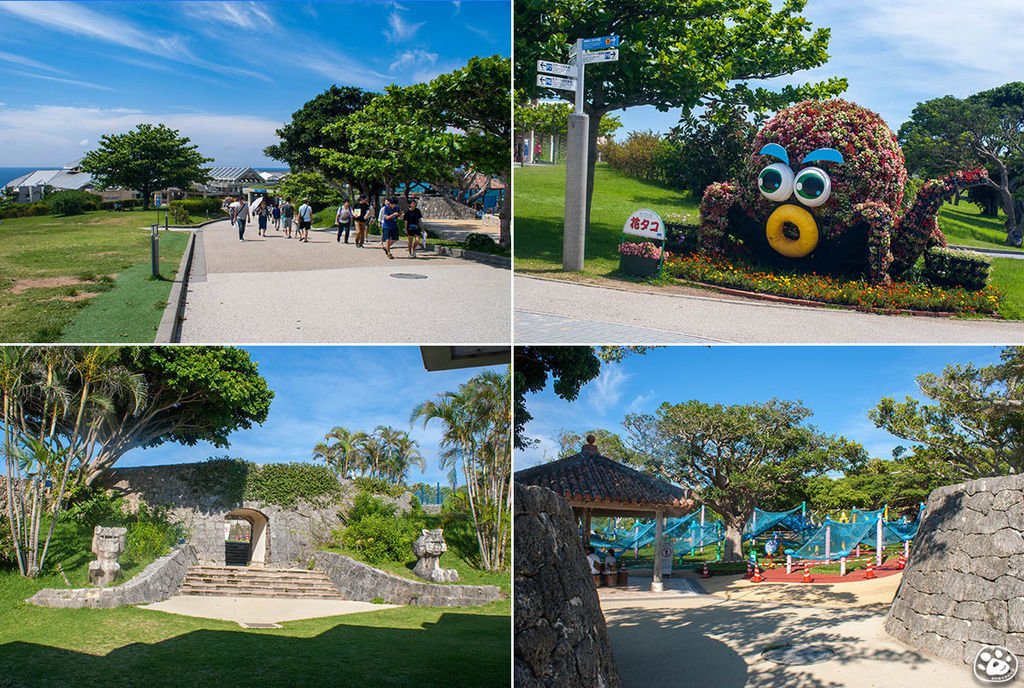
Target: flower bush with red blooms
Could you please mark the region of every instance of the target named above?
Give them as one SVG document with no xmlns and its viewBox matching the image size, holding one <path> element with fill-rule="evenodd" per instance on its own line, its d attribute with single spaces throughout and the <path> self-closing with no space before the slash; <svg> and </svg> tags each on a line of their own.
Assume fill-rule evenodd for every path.
<svg viewBox="0 0 1024 688">
<path fill-rule="evenodd" d="M 998 311 L 1001 295 L 991 284 L 978 292 L 959 288 L 944 288 L 913 283 L 872 284 L 863 280 L 847 280 L 810 273 L 794 273 L 782 274 L 760 271 L 753 267 L 718 256 L 694 254 L 683 256 L 671 256 L 666 259 L 666 268 L 671 275 L 679 279 L 811 301 L 852 306 L 863 309 L 891 312 L 903 310 L 930 311 L 968 315 L 993 314 Z"/>
<path fill-rule="evenodd" d="M 637 256 L 656 260 L 660 260 L 662 256 L 662 249 L 651 242 L 624 242 L 619 245 L 619 253 L 622 255 Z"/>
</svg>

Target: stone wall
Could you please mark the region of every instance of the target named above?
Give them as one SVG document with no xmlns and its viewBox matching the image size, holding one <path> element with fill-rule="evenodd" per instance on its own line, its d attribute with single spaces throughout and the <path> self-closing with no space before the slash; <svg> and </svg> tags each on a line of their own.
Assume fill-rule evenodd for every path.
<svg viewBox="0 0 1024 688">
<path fill-rule="evenodd" d="M 516 482 L 514 489 L 515 570 L 514 575 L 515 640 L 514 681 L 516 688 L 548 688 L 586 686 L 598 688 L 618 688 L 620 683 L 597 593 L 588 571 L 576 521 L 567 502 L 546 488 L 521 486 Z"/>
<path fill-rule="evenodd" d="M 197 492 L 183 477 L 191 464 L 114 469 L 104 485 L 122 494 L 131 508 L 137 508 L 140 499 L 151 505 L 169 506 L 171 518 L 183 524 L 190 531 L 189 541 L 195 548 L 198 563 L 222 566 L 225 562 L 225 526 L 227 515 L 238 508 L 253 509 L 267 517 L 268 533 L 265 564 L 269 566 L 282 567 L 306 564 L 313 552 L 325 543 L 331 531 L 343 525 L 340 514 L 348 507 L 348 498 L 356 491 L 345 485 L 346 499 L 338 504 L 310 504 L 300 500 L 297 505 L 287 508 L 256 501 L 226 501 L 222 495 Z"/>
<path fill-rule="evenodd" d="M 953 662 L 972 663 L 980 647 L 991 644 L 1002 646 L 1019 656 L 1024 656 L 1024 474 L 978 480 L 935 490 L 929 497 L 918 536 L 912 544 L 910 559 L 885 624 L 886 631 L 915 648 Z"/>
<path fill-rule="evenodd" d="M 431 219 L 437 220 L 450 219 L 476 219 L 476 214 L 474 209 L 459 203 L 445 196 L 422 196 L 417 199 L 417 206 L 422 211 L 424 220 L 428 226 Z"/>
<path fill-rule="evenodd" d="M 445 585 L 414 581 L 384 572 L 340 554 L 320 551 L 313 555 L 317 568 L 323 570 L 346 599 L 368 602 L 381 597 L 386 603 L 408 605 L 447 607 L 481 605 L 501 599 L 502 593 L 498 587 L 449 584 Z"/>
<path fill-rule="evenodd" d="M 195 553 L 191 545 L 183 545 L 176 548 L 169 554 L 157 559 L 137 575 L 120 585 L 100 588 L 60 589 L 42 589 L 27 601 L 38 606 L 68 608 L 111 608 L 129 605 L 154 603 L 167 599 L 175 594 L 183 583 L 188 567 L 196 563 Z"/>
</svg>

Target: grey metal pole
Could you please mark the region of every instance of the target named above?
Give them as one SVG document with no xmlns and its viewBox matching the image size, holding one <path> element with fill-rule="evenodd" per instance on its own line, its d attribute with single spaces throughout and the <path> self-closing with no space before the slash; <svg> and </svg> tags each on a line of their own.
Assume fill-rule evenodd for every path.
<svg viewBox="0 0 1024 688">
<path fill-rule="evenodd" d="M 569 116 L 566 167 L 565 202 L 565 213 L 563 233 L 563 271 L 581 271 L 584 264 L 586 225 L 587 154 L 588 150 L 589 118 L 585 115 L 574 114 Z"/>
<path fill-rule="evenodd" d="M 151 270 L 153 278 L 160 277 L 159 254 L 159 223 L 153 223 L 151 230 Z"/>
</svg>

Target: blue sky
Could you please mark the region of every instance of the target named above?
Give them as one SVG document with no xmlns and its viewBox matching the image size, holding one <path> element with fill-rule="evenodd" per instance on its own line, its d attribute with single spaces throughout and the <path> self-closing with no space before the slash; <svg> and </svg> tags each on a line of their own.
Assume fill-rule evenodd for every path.
<svg viewBox="0 0 1024 688">
<path fill-rule="evenodd" d="M 413 346 L 365 347 L 296 346 L 292 347 L 246 347 L 275 394 L 266 424 L 232 434 L 230 448 L 226 450 L 203 444 L 193 447 L 171 444 L 128 452 L 119 462 L 118 466 L 139 466 L 200 461 L 212 456 L 230 455 L 261 463 L 311 461 L 311 449 L 333 426 L 340 425 L 352 430 L 372 431 L 375 426 L 384 424 L 408 430 L 427 460 L 427 469 L 423 474 L 413 468 L 409 481 L 447 484 L 446 472 L 439 469 L 437 459 L 442 428 L 435 420 L 424 428 L 422 422 L 410 427 L 410 414 L 416 405 L 446 391 L 451 391 L 484 370 L 505 371 L 501 366 L 430 372 L 424 369 L 419 347 Z"/>
<path fill-rule="evenodd" d="M 584 387 L 575 403 L 567 402 L 555 396 L 550 387 L 527 398 L 528 408 L 535 419 L 526 426 L 526 435 L 541 441 L 524 452 L 516 452 L 516 470 L 558 457 L 558 430 L 565 429 L 580 433 L 599 428 L 622 432 L 621 421 L 628 412 L 654 413 L 662 402 L 679 403 L 694 399 L 709 403 L 735 404 L 765 401 L 773 397 L 800 400 L 815 413 L 809 422 L 827 432 L 841 434 L 862 444 L 872 456 L 889 459 L 893 448 L 906 443 L 875 427 L 866 414 L 885 395 L 902 400 L 907 394 L 921 398 L 914 378 L 923 372 L 940 372 L 947 364 L 973 362 L 981 366 L 997 362 L 1001 347 L 885 347 L 875 346 L 839 347 L 683 346 L 651 350 L 645 355 L 627 357 L 622 363 L 603 366 L 599 377 Z"/>
<path fill-rule="evenodd" d="M 1024 4 L 1018 0 L 975 0 L 967 3 L 950 0 L 860 0 L 840 3 L 835 0 L 809 0 L 804 14 L 815 27 L 831 27 L 830 60 L 824 67 L 775 81 L 781 83 L 817 81 L 834 76 L 846 77 L 850 85 L 844 97 L 880 113 L 894 130 L 907 120 L 914 106 L 919 102 L 949 94 L 962 97 L 1012 81 L 1024 80 L 1024 42 L 1020 41 L 1016 29 L 1024 24 Z M 679 121 L 679 110 L 661 114 L 651 106 L 616 112 L 624 123 L 619 138 L 629 131 L 651 129 L 665 132 Z"/>
<path fill-rule="evenodd" d="M 62 164 L 83 155 L 102 134 L 128 130 L 140 122 L 162 122 L 180 130 L 219 164 L 280 165 L 263 157 L 261 149 L 277 140 L 273 133 L 306 101 L 335 83 L 377 91 L 392 83 L 403 85 L 419 82 L 463 66 L 472 56 L 510 55 L 510 3 L 506 0 L 355 2 L 293 0 L 289 2 L 211 2 L 189 1 L 141 2 L 0 2 L 0 167 Z"/>
</svg>

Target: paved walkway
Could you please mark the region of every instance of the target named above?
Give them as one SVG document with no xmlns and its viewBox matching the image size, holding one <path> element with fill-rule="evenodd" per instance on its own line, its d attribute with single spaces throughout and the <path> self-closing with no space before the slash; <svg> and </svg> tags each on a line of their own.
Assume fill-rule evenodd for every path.
<svg viewBox="0 0 1024 688">
<path fill-rule="evenodd" d="M 404 242 L 393 249 L 395 260 L 388 260 L 377 243 L 368 243 L 364 249 L 336 242 L 333 229 L 313 230 L 309 243 L 286 239 L 280 231 L 260 238 L 255 228 L 247 228 L 245 243 L 238 240 L 237 231 L 225 221 L 204 228 L 199 234 L 182 327 L 182 341 L 196 343 L 343 343 L 347 342 L 412 343 L 488 343 L 509 341 L 511 285 L 510 271 L 462 259 L 422 252 L 416 260 L 406 257 Z"/>
<path fill-rule="evenodd" d="M 295 599 L 248 597 L 178 595 L 161 602 L 142 606 L 141 608 L 188 616 L 233 621 L 240 623 L 276 623 L 288 621 L 351 614 L 392 608 L 398 605 L 378 604 L 343 600 Z"/>
<path fill-rule="evenodd" d="M 759 599 L 726 599 L 712 595 L 696 596 L 614 597 L 602 594 L 601 601 L 623 688 L 676 688 L 681 685 L 739 688 L 746 686 L 784 686 L 792 688 L 862 688 L 888 686 L 919 688 L 975 686 L 970 666 L 949 664 L 917 652 L 887 635 L 882 624 L 895 587 L 887 581 L 888 590 L 866 592 L 873 604 L 858 604 L 859 590 L 866 591 L 865 583 L 843 584 L 848 588 L 839 593 L 845 604 L 822 605 L 809 589 L 826 586 L 769 585 L 756 588 L 767 596 Z M 764 650 L 785 645 L 825 645 L 837 654 L 828 662 L 803 666 L 780 665 L 761 657 Z"/>
<path fill-rule="evenodd" d="M 522 343 L 553 344 L 585 341 L 606 344 L 651 344 L 674 343 L 680 336 L 696 341 L 719 341 L 743 343 L 978 343 L 1024 344 L 1024 323 L 925 317 L 875 315 L 847 310 L 774 304 L 747 299 L 623 289 L 517 275 L 514 280 L 515 298 L 515 340 Z M 574 339 L 570 333 L 576 322 L 585 336 Z M 630 337 L 633 332 L 621 328 L 640 328 L 641 338 Z"/>
</svg>

